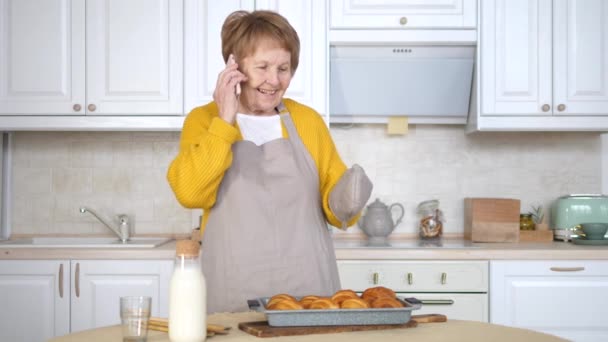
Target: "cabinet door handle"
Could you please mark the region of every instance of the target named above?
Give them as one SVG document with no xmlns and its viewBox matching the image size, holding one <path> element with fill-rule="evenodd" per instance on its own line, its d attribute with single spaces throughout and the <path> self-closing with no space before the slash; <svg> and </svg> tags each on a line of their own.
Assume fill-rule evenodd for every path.
<svg viewBox="0 0 608 342">
<path fill-rule="evenodd" d="M 441 284 L 444 285 L 447 283 L 447 274 L 446 272 L 442 272 L 441 277 Z"/>
<path fill-rule="evenodd" d="M 558 111 L 562 112 L 563 111 L 566 109 L 566 105 L 562 104 L 559 104 L 557 107 Z"/>
<path fill-rule="evenodd" d="M 412 285 L 413 283 L 413 274 L 410 272 L 408 272 L 407 275 L 407 281 L 409 285 Z"/>
<path fill-rule="evenodd" d="M 61 263 L 59 269 L 59 273 L 58 277 L 59 277 L 58 281 L 59 293 L 60 298 L 63 298 L 63 281 L 63 263 Z"/>
<path fill-rule="evenodd" d="M 544 104 L 541 108 L 543 112 L 548 112 L 550 109 L 551 108 L 550 105 L 546 104 Z"/>
<path fill-rule="evenodd" d="M 88 107 L 87 107 L 90 112 L 94 112 L 96 109 L 96 105 L 92 104 L 89 104 Z"/>
<path fill-rule="evenodd" d="M 73 109 L 75 112 L 79 112 L 82 108 L 83 107 L 79 104 L 75 104 L 73 105 Z"/>
<path fill-rule="evenodd" d="M 407 17 L 401 17 L 399 21 L 400 24 L 402 25 L 406 25 L 408 21 Z"/>
<path fill-rule="evenodd" d="M 452 305 L 454 304 L 454 300 L 448 299 L 422 299 L 420 300 L 423 305 Z"/>
<path fill-rule="evenodd" d="M 379 283 L 379 274 L 376 272 L 374 272 L 373 275 L 373 284 L 376 285 Z"/>
<path fill-rule="evenodd" d="M 560 272 L 573 272 L 584 271 L 585 269 L 585 267 L 551 267 L 550 269 L 551 271 Z"/>
<path fill-rule="evenodd" d="M 79 267 L 79 263 L 76 263 L 75 276 L 75 291 L 76 297 L 79 297 L 80 293 L 80 278 L 79 274 L 80 272 Z"/>
</svg>

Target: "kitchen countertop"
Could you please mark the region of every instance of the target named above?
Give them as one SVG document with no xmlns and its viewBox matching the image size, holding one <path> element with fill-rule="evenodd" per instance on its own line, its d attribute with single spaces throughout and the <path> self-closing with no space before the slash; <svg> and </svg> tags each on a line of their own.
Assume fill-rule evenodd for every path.
<svg viewBox="0 0 608 342">
<path fill-rule="evenodd" d="M 465 341 L 469 342 L 484 341 L 500 342 L 505 341 L 534 341 L 539 342 L 566 341 L 558 337 L 528 330 L 472 321 L 449 320 L 444 323 L 431 323 L 419 324 L 416 328 L 350 332 L 346 332 L 334 334 L 321 334 L 271 338 L 275 341 L 293 341 L 306 342 L 311 341 L 320 342 L 329 341 L 336 342 L 347 341 L 351 342 L 366 341 L 382 341 L 386 342 L 399 341 Z M 260 339 L 238 330 L 238 323 L 242 322 L 261 321 L 266 319 L 262 313 L 250 312 L 226 314 L 226 313 L 208 316 L 208 322 L 231 327 L 229 334 L 213 336 L 208 341 L 238 342 L 249 341 L 260 341 Z M 121 327 L 117 325 L 108 327 L 89 330 L 68 335 L 50 340 L 50 342 L 74 342 L 79 341 L 98 342 L 122 342 Z M 167 333 L 150 330 L 147 341 L 164 342 L 169 342 Z"/>
<path fill-rule="evenodd" d="M 608 246 L 587 246 L 577 245 L 567 242 L 556 241 L 547 243 L 474 243 L 460 239 L 444 239 L 441 247 L 431 243 L 420 244 L 418 240 L 400 240 L 390 241 L 388 245 L 368 245 L 365 241 L 349 239 L 336 239 L 334 244 L 337 260 L 489 260 L 608 260 Z M 130 249 L 126 248 L 117 249 L 105 248 L 0 248 L 0 260 L 55 259 L 102 259 L 106 260 L 119 259 L 133 259 L 144 260 L 173 259 L 175 254 L 175 241 L 171 241 L 156 248 L 145 249 L 137 248 Z"/>
</svg>

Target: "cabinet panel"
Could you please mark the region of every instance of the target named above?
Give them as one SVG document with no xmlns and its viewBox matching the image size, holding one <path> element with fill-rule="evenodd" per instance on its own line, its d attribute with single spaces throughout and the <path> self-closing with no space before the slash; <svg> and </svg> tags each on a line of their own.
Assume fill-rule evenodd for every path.
<svg viewBox="0 0 608 342">
<path fill-rule="evenodd" d="M 25 0 L 0 0 L 0 114 L 80 114 L 72 109 L 74 104 L 84 105 L 85 97 L 85 76 L 83 72 L 85 59 L 85 1 L 55 0 L 51 1 Z"/>
<path fill-rule="evenodd" d="M 131 1 L 126 2 L 117 0 L 87 0 L 87 38 L 87 111 L 88 115 L 119 114 L 182 114 L 183 32 L 181 23 L 183 14 L 183 4 L 181 0 Z"/>
<path fill-rule="evenodd" d="M 300 54 L 298 68 L 290 84 L 285 96 L 310 106 L 321 113 L 327 113 L 326 102 L 326 86 L 327 82 L 326 67 L 328 54 L 326 36 L 327 27 L 325 17 L 325 1 L 300 1 L 278 0 L 268 0 L 264 1 L 256 1 L 256 9 L 266 9 L 278 12 L 287 19 L 297 32 L 300 40 Z"/>
<path fill-rule="evenodd" d="M 558 115 L 606 115 L 608 111 L 608 26 L 606 22 L 608 15 L 608 2 L 600 0 L 556 0 L 554 8 L 554 59 L 555 63 L 554 96 L 554 113 Z"/>
<path fill-rule="evenodd" d="M 462 28 L 474 28 L 476 24 L 476 0 L 452 0 L 448 1 L 440 0 L 425 1 L 409 0 L 384 1 L 364 0 L 341 0 L 339 1 L 330 1 L 331 10 L 331 28 L 445 28 L 449 27 Z"/>
<path fill-rule="evenodd" d="M 71 269 L 73 285 L 71 304 L 72 315 L 71 320 L 71 332 L 120 323 L 119 308 L 119 297 L 124 296 L 152 296 L 152 316 L 168 317 L 168 303 L 169 281 L 174 261 L 160 260 L 143 260 L 139 261 L 131 260 L 104 261 L 100 260 L 73 260 Z"/>
<path fill-rule="evenodd" d="M 552 95 L 551 16 L 544 13 L 551 13 L 551 0 L 497 0 L 482 3 L 481 12 L 481 74 L 482 111 L 483 115 L 551 115 Z"/>
<path fill-rule="evenodd" d="M 70 312 L 69 301 L 70 290 L 69 281 L 69 261 L 8 261 L 0 261 L 0 301 L 2 305 L 0 312 L 0 341 L 45 341 L 53 337 L 69 333 L 70 326 L 69 317 Z"/>
<path fill-rule="evenodd" d="M 223 70 L 225 64 L 221 52 L 221 28 L 226 17 L 235 10 L 269 9 L 281 13 L 297 31 L 300 39 L 300 59 L 298 68 L 285 96 L 310 106 L 322 113 L 327 113 L 326 107 L 327 61 L 325 8 L 325 1 L 288 1 L 274 0 L 258 1 L 254 4 L 253 0 L 231 0 L 212 4 L 196 1 L 186 1 L 185 61 L 185 111 L 189 112 L 194 108 L 212 101 L 218 74 Z"/>
<path fill-rule="evenodd" d="M 218 75 L 225 66 L 221 52 L 221 28 L 226 17 L 232 12 L 240 9 L 247 10 L 254 10 L 254 0 L 227 0 L 215 2 L 192 0 L 185 0 L 185 72 L 184 76 L 185 84 L 185 113 L 189 112 L 194 108 L 205 104 L 213 100 L 213 95 Z"/>
<path fill-rule="evenodd" d="M 490 317 L 492 323 L 531 329 L 557 335 L 571 340 L 582 341 L 608 341 L 608 327 L 605 320 L 608 314 L 608 261 L 492 261 L 490 268 L 491 275 L 490 288 Z"/>
<path fill-rule="evenodd" d="M 487 262 L 483 261 L 479 262 L 434 261 L 422 262 L 390 261 L 377 262 L 373 261 L 353 261 L 343 260 L 338 262 L 339 274 L 343 288 L 350 288 L 356 291 L 362 291 L 369 287 L 378 286 L 385 286 L 399 292 L 486 292 L 488 287 L 487 268 Z"/>
</svg>

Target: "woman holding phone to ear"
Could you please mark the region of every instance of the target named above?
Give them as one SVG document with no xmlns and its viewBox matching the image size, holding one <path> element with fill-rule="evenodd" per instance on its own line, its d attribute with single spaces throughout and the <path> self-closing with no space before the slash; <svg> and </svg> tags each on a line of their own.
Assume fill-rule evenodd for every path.
<svg viewBox="0 0 608 342">
<path fill-rule="evenodd" d="M 371 193 L 372 185 L 361 167 L 355 165 L 348 169 L 340 158 L 324 121 L 316 111 L 300 103 L 283 97 L 298 66 L 300 45 L 297 33 L 284 17 L 272 11 L 237 11 L 227 17 L 222 28 L 222 53 L 227 66 L 218 75 L 213 102 L 193 110 L 186 118 L 181 136 L 179 153 L 169 167 L 167 179 L 179 202 L 187 208 L 202 208 L 204 212 L 201 230 L 203 271 L 207 280 L 208 312 L 247 311 L 247 300 L 282 293 L 300 296 L 311 294 L 330 295 L 340 288 L 333 244 L 326 223 L 342 228 L 354 224 Z"/>
</svg>

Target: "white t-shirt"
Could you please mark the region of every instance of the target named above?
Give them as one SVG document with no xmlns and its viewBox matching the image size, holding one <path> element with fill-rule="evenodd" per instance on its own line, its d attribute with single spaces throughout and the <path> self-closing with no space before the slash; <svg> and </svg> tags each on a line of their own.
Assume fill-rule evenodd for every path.
<svg viewBox="0 0 608 342">
<path fill-rule="evenodd" d="M 279 115 L 263 116 L 249 115 L 237 113 L 236 119 L 244 140 L 249 140 L 259 146 L 267 142 L 283 137 L 280 117 Z"/>
</svg>

